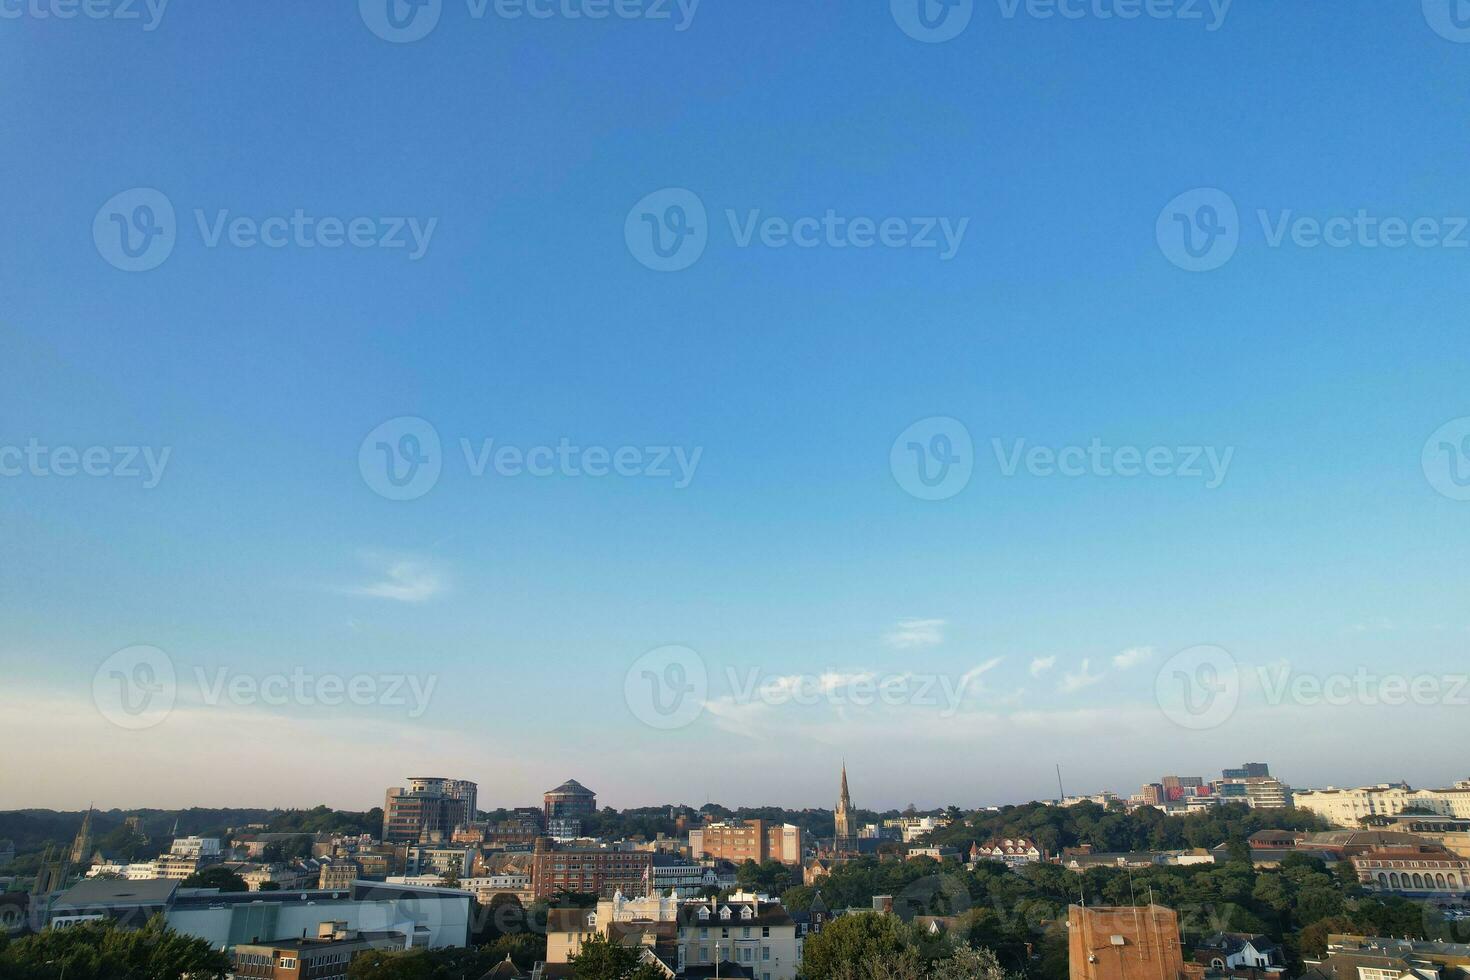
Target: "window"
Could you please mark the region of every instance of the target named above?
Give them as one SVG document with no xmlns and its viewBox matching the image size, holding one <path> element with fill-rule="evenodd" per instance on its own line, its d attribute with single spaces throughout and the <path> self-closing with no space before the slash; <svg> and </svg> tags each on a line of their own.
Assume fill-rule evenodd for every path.
<svg viewBox="0 0 1470 980">
<path fill-rule="evenodd" d="M 771 948 L 768 946 L 762 946 L 762 960 L 768 961 L 771 957 Z"/>
</svg>

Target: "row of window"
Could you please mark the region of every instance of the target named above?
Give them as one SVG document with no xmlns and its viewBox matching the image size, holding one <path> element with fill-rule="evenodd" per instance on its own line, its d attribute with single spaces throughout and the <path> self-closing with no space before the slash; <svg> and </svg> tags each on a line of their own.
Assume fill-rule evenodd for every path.
<svg viewBox="0 0 1470 980">
<path fill-rule="evenodd" d="M 742 927 L 742 934 L 741 938 L 747 939 L 752 938 L 752 927 Z M 699 927 L 699 938 L 703 939 L 708 938 L 710 930 L 708 927 Z M 728 927 L 720 928 L 720 938 L 729 938 L 730 934 L 730 930 Z M 770 927 L 761 927 L 761 938 L 769 938 L 770 934 Z"/>
<path fill-rule="evenodd" d="M 752 963 L 756 961 L 756 946 L 744 946 L 735 948 L 735 961 L 742 963 Z M 706 946 L 700 946 L 695 949 L 695 963 L 712 963 L 710 947 Z M 761 946 L 759 960 L 768 962 L 771 958 L 771 946 Z M 718 956 L 722 951 L 719 947 L 715 947 L 715 952 Z M 729 956 L 721 956 L 722 961 L 729 961 Z"/>
</svg>

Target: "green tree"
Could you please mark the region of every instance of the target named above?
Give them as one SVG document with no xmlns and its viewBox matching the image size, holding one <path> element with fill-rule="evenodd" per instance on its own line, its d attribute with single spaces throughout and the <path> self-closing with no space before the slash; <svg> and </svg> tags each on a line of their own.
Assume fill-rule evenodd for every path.
<svg viewBox="0 0 1470 980">
<path fill-rule="evenodd" d="M 0 951 L 0 976 L 16 980 L 60 980 L 63 974 L 69 980 L 221 980 L 232 965 L 226 955 L 212 949 L 208 942 L 169 930 L 162 917 L 157 915 L 140 930 L 124 930 L 109 922 L 88 922 L 63 930 L 49 929 L 10 943 Z"/>
<path fill-rule="evenodd" d="M 503 958 L 487 950 L 449 948 L 445 949 L 417 949 L 405 951 L 370 950 L 357 955 L 350 963 L 347 976 L 351 980 L 459 980 L 481 976 Z"/>
<path fill-rule="evenodd" d="M 583 942 L 578 953 L 570 958 L 571 974 L 574 980 L 657 980 L 664 975 L 655 966 L 641 962 L 641 947 L 620 945 L 601 936 L 594 936 Z"/>
<path fill-rule="evenodd" d="M 918 927 L 904 922 L 896 916 L 871 911 L 842 916 L 828 923 L 822 930 L 805 941 L 801 969 L 803 980 L 848 980 L 855 975 L 849 970 L 853 965 L 883 963 L 889 970 L 901 975 L 908 960 L 913 958 L 928 959 L 920 950 L 932 941 Z"/>
<path fill-rule="evenodd" d="M 244 892 L 249 890 L 245 880 L 237 873 L 224 865 L 214 865 L 198 871 L 181 881 L 180 888 L 216 888 L 223 892 Z"/>
<path fill-rule="evenodd" d="M 994 952 L 988 949 L 963 946 L 956 949 L 952 956 L 937 961 L 928 975 L 933 980 L 1009 980 L 1008 975 L 1002 967 Z"/>
</svg>

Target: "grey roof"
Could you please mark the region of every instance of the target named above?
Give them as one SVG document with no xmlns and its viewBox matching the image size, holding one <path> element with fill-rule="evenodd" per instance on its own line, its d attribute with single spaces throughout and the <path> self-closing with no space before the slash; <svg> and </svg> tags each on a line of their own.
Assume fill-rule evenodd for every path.
<svg viewBox="0 0 1470 980">
<path fill-rule="evenodd" d="M 51 907 L 55 910 L 108 906 L 119 907 L 158 906 L 167 905 L 173 898 L 179 886 L 178 880 L 158 879 L 133 881 L 114 879 L 85 879 L 64 892 Z"/>
<path fill-rule="evenodd" d="M 595 793 L 574 779 L 570 779 L 559 786 L 551 790 L 547 791 L 546 795 L 561 794 L 571 794 L 578 795 L 595 796 Z"/>
</svg>

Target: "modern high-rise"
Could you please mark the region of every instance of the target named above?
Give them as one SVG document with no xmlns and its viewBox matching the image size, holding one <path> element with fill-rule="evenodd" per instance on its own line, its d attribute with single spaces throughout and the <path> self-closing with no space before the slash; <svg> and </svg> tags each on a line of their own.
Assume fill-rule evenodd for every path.
<svg viewBox="0 0 1470 980">
<path fill-rule="evenodd" d="M 596 794 L 573 778 L 546 792 L 543 799 L 543 818 L 548 823 L 555 819 L 569 819 L 580 820 L 596 813 Z"/>
<path fill-rule="evenodd" d="M 383 841 L 393 843 L 412 843 L 450 840 L 457 827 L 471 822 L 475 815 L 477 787 L 473 782 L 432 777 L 410 777 L 407 787 L 392 787 L 386 793 L 384 808 Z"/>
</svg>

